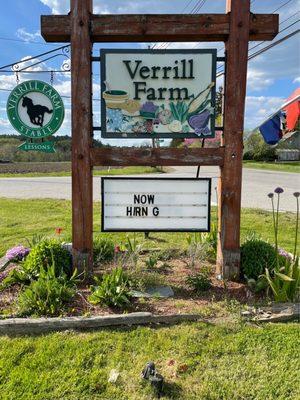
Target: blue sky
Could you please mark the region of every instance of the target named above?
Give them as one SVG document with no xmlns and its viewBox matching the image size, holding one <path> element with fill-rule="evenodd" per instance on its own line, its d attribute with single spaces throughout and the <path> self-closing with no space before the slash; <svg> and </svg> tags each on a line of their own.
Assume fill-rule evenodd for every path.
<svg viewBox="0 0 300 400">
<path fill-rule="evenodd" d="M 40 14 L 66 14 L 69 10 L 69 0 L 1 0 L 2 9 L 0 16 L 0 134 L 10 133 L 14 132 L 7 119 L 5 108 L 9 92 L 16 84 L 16 77 L 14 73 L 1 71 L 1 67 L 11 63 L 31 57 L 58 47 L 63 44 L 46 44 L 40 34 Z M 245 129 L 253 129 L 281 105 L 284 101 L 300 84 L 300 68 L 299 34 L 248 62 L 248 72 Z M 196 3 L 202 3 L 197 0 L 145 0 L 141 1 L 121 0 L 94 0 L 94 13 L 170 13 L 191 13 Z M 300 0 L 252 0 L 252 13 L 271 13 L 281 6 L 277 12 L 280 14 L 280 31 L 286 28 L 300 18 Z M 54 73 L 54 86 L 65 97 L 66 117 L 59 134 L 70 134 L 70 73 Z M 60 55 L 39 65 L 29 68 L 33 73 L 19 74 L 20 82 L 29 79 L 39 79 L 50 83 L 50 73 L 42 73 L 37 71 L 53 69 L 60 69 L 63 63 L 69 60 L 61 52 Z M 223 43 L 177 43 L 171 45 L 167 48 L 215 48 L 220 49 L 218 55 L 223 55 Z M 198 13 L 223 13 L 225 9 L 225 0 L 205 1 Z M 94 65 L 94 98 L 100 98 L 99 67 Z M 100 110 L 99 101 L 94 100 L 94 125 L 100 125 Z M 300 27 L 298 22 L 277 36 L 275 41 Z M 110 45 L 108 47 L 147 48 L 147 44 Z M 266 46 L 269 42 L 265 42 L 249 53 L 250 54 Z M 44 59 L 41 57 L 37 60 L 25 62 L 22 67 Z M 95 55 L 99 53 L 100 45 L 95 43 L 94 48 Z M 252 42 L 250 48 L 258 43 Z M 11 71 L 10 67 L 4 69 Z"/>
</svg>

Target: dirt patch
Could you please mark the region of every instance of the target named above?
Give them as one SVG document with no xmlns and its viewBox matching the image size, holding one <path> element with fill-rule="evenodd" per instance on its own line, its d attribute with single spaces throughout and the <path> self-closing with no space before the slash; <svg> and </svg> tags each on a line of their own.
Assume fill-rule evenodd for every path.
<svg viewBox="0 0 300 400">
<path fill-rule="evenodd" d="M 154 274 L 155 278 L 161 279 L 160 283 L 171 286 L 174 292 L 174 297 L 162 299 L 163 298 L 138 298 L 132 299 L 130 305 L 126 308 L 125 312 L 149 312 L 160 315 L 167 314 L 190 313 L 201 313 L 204 309 L 225 299 L 229 300 L 234 300 L 240 303 L 245 303 L 249 302 L 249 292 L 247 288 L 243 283 L 231 282 L 224 282 L 215 278 L 214 265 L 206 262 L 205 267 L 211 268 L 211 288 L 201 293 L 197 293 L 190 288 L 186 282 L 186 277 L 192 273 L 202 269 L 199 265 L 191 269 L 187 258 L 181 257 L 164 262 L 160 261 L 154 269 L 148 270 L 137 271 L 136 274 L 144 274 L 142 273 Z M 90 293 L 90 287 L 81 285 L 78 289 L 72 303 L 68 305 L 63 315 L 72 316 L 86 316 L 107 315 L 115 313 L 120 313 L 120 309 L 111 308 L 97 305 L 92 305 L 88 300 Z M 15 286 L 0 292 L 0 313 L 5 315 L 16 312 L 15 306 L 20 287 L 16 285 Z M 96 269 L 96 274 L 100 274 L 113 268 L 113 264 L 108 264 Z M 212 316 L 214 315 L 214 311 L 212 311 Z"/>
</svg>

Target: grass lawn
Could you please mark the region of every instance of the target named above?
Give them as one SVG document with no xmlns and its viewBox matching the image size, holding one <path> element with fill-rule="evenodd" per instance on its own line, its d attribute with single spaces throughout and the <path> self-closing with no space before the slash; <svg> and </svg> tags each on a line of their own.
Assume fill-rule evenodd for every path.
<svg viewBox="0 0 300 400">
<path fill-rule="evenodd" d="M 127 167 L 115 169 L 103 169 L 99 170 L 95 169 L 93 171 L 93 176 L 112 175 L 133 175 L 137 174 L 156 173 L 162 173 L 163 171 L 159 169 L 153 167 L 149 167 L 131 166 L 132 167 Z M 49 176 L 49 177 L 53 176 L 58 177 L 67 176 L 71 176 L 70 170 L 66 171 L 42 172 L 36 172 L 14 173 L 0 173 L 0 178 L 19 177 L 40 177 Z"/>
<path fill-rule="evenodd" d="M 140 378 L 141 371 L 148 361 L 154 361 L 158 370 L 166 380 L 164 399 L 193 400 L 249 400 L 300 400 L 300 391 L 298 383 L 300 379 L 299 327 L 296 323 L 252 325 L 242 322 L 238 316 L 239 303 L 225 299 L 219 303 L 213 300 L 202 310 L 203 315 L 216 317 L 215 323 L 185 323 L 169 327 L 110 328 L 83 333 L 70 331 L 52 334 L 17 336 L 0 336 L 0 386 L 1 400 L 98 400 L 150 400 L 155 398 L 149 384 Z M 11 246 L 25 242 L 25 238 L 31 238 L 33 234 L 54 235 L 55 227 L 62 227 L 64 239 L 70 240 L 71 215 L 71 202 L 61 200 L 17 200 L 0 198 L 0 256 Z M 263 238 L 272 241 L 272 215 L 268 212 L 258 210 L 242 209 L 242 238 L 246 237 L 251 231 L 257 231 Z M 152 233 L 152 239 L 145 241 L 148 248 L 175 249 L 187 248 L 186 233 Z M 291 251 L 293 247 L 294 214 L 283 212 L 280 216 L 280 246 Z M 100 233 L 100 203 L 94 203 L 94 234 Z M 111 369 L 119 371 L 120 375 L 116 383 L 109 383 L 108 379 Z M 112 234 L 116 243 L 126 239 L 126 233 Z M 213 222 L 217 218 L 213 208 Z M 141 234 L 137 234 L 141 241 L 145 238 Z"/>
<path fill-rule="evenodd" d="M 295 400 L 300 398 L 299 341 L 299 327 L 296 323 L 253 326 L 233 322 L 219 325 L 212 325 L 199 322 L 168 327 L 141 327 L 122 329 L 104 329 L 100 331 L 83 333 L 69 332 L 49 334 L 39 336 L 7 337 L 0 338 L 0 381 L 1 399 L 35 400 L 93 400 L 97 399 L 110 400 L 147 400 L 155 398 L 147 382 L 141 380 L 140 373 L 147 361 L 154 361 L 158 370 L 166 380 L 164 399 L 198 400 L 202 399 L 211 400 L 245 399 L 266 400 Z M 116 383 L 108 383 L 109 372 L 113 369 L 119 371 L 120 375 Z"/>
<path fill-rule="evenodd" d="M 260 162 L 244 160 L 243 163 L 244 168 L 262 169 L 267 170 L 277 171 L 288 172 L 300 173 L 300 162 Z"/>
<path fill-rule="evenodd" d="M 0 198 L 0 236 L 2 240 L 0 242 L 0 256 L 3 256 L 6 250 L 13 245 L 22 244 L 26 244 L 26 238 L 30 239 L 34 234 L 49 235 L 54 235 L 56 226 L 63 228 L 62 238 L 67 241 L 71 241 L 71 202 L 64 200 L 44 200 L 46 199 L 25 200 Z M 242 240 L 254 230 L 265 239 L 273 243 L 272 214 L 264 210 L 242 209 Z M 188 235 L 184 233 L 151 233 L 150 240 L 146 240 L 145 247 L 166 249 L 167 248 L 183 249 L 187 247 L 186 237 Z M 293 251 L 295 222 L 295 215 L 291 213 L 281 213 L 279 222 L 282 229 L 279 230 L 279 245 L 283 248 L 289 251 Z M 95 235 L 100 234 L 100 203 L 94 203 L 94 231 Z M 126 233 L 110 233 L 117 244 L 117 242 L 126 240 Z M 213 206 L 212 215 L 212 222 L 216 222 L 216 210 Z M 140 241 L 144 239 L 143 233 L 137 233 L 136 236 Z M 133 232 L 128 235 L 133 237 Z"/>
</svg>

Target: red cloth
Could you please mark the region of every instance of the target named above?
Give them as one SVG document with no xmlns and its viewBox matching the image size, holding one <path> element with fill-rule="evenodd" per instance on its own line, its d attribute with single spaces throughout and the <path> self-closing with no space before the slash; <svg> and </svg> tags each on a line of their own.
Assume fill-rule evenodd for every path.
<svg viewBox="0 0 300 400">
<path fill-rule="evenodd" d="M 287 130 L 289 131 L 293 131 L 300 116 L 300 102 L 299 100 L 294 102 L 288 106 L 284 109 L 286 112 Z M 297 88 L 286 101 L 292 100 L 294 98 L 299 95 L 300 95 L 300 88 Z"/>
</svg>

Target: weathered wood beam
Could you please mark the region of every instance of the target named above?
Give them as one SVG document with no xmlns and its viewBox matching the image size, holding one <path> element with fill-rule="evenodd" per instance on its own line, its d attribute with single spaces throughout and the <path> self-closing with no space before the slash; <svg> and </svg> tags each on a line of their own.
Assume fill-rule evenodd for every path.
<svg viewBox="0 0 300 400">
<path fill-rule="evenodd" d="M 224 119 L 223 144 L 225 145 L 224 164 L 221 168 L 221 175 L 218 184 L 218 231 L 219 235 L 217 257 L 217 271 L 225 279 L 239 279 L 240 271 L 240 224 L 241 202 L 242 168 L 243 146 L 244 113 L 246 92 L 249 25 L 250 0 L 227 0 L 227 11 L 230 16 L 230 33 L 229 38 L 225 45 L 227 57 L 224 95 L 225 99 L 224 106 Z"/>
<path fill-rule="evenodd" d="M 220 147 L 221 148 L 196 148 L 192 149 L 162 148 L 93 148 L 91 152 L 92 162 L 93 166 L 101 165 L 104 166 L 129 166 L 133 165 L 142 166 L 155 166 L 159 165 L 163 166 L 206 165 L 215 165 L 222 166 L 224 157 L 224 148 Z"/>
<path fill-rule="evenodd" d="M 85 273 L 86 279 L 91 275 L 93 262 L 93 192 L 92 167 L 90 155 L 92 124 L 92 102 L 91 98 L 92 88 L 92 72 L 91 59 L 92 45 L 89 33 L 89 18 L 93 5 L 92 0 L 71 0 L 71 22 L 72 26 L 71 35 L 71 62 L 72 66 L 71 85 L 72 106 L 71 110 L 72 126 L 72 227 L 73 263 L 77 270 Z"/>
<path fill-rule="evenodd" d="M 123 15 L 119 15 L 92 15 L 90 23 L 90 34 L 93 42 L 149 42 L 162 41 L 166 42 L 195 41 L 226 41 L 229 36 L 230 14 L 208 14 L 186 15 L 174 14 L 152 15 L 153 14 Z M 48 42 L 70 42 L 71 32 L 71 19 L 70 15 L 52 15 L 50 16 L 41 16 L 41 32 L 44 39 Z M 279 18 L 278 14 L 250 14 L 249 35 L 249 40 L 255 41 L 264 40 L 272 40 L 278 32 L 278 24 Z"/>
</svg>

